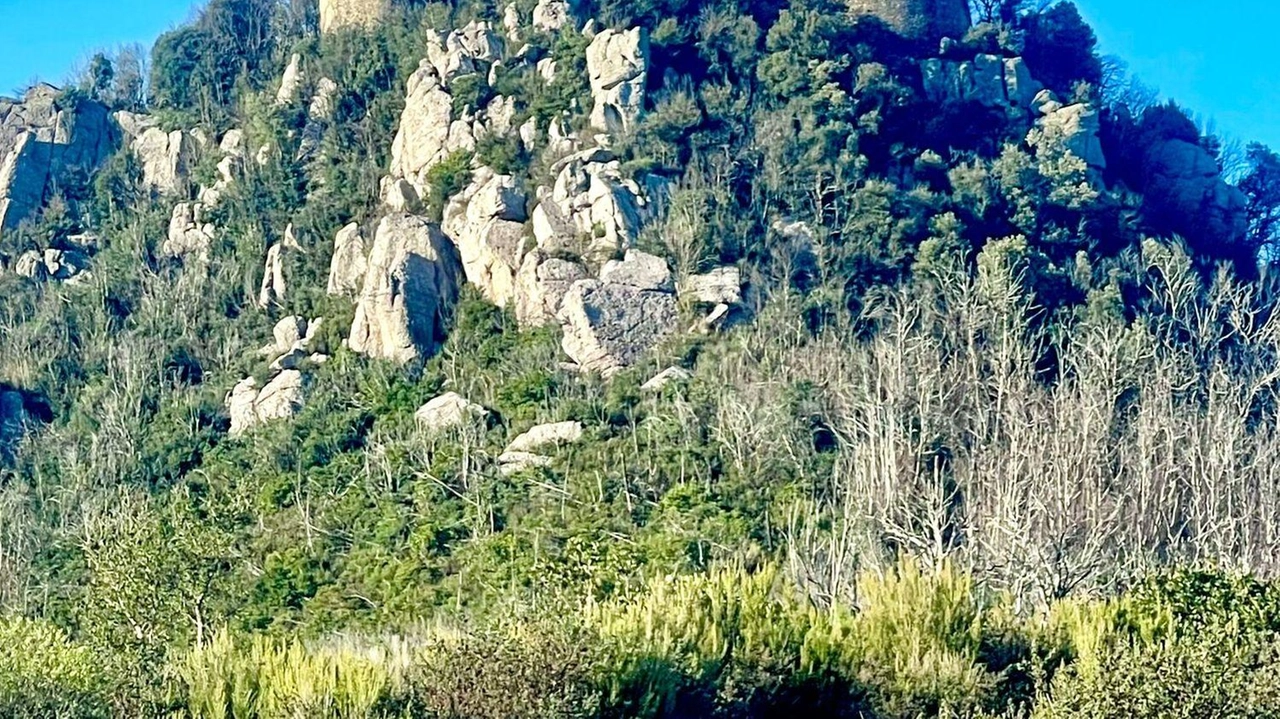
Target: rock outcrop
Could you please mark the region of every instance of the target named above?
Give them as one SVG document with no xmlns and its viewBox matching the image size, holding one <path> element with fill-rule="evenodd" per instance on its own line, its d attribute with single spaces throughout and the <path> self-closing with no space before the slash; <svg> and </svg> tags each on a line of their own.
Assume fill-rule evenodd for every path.
<svg viewBox="0 0 1280 719">
<path fill-rule="evenodd" d="M 166 132 L 158 126 L 158 121 L 151 117 L 127 112 L 118 112 L 115 117 L 141 166 L 144 185 L 161 195 L 172 197 L 186 197 L 189 190 L 191 176 L 204 144 L 204 136 L 199 133 L 177 130 Z"/>
<path fill-rule="evenodd" d="M 166 241 L 162 244 L 161 255 L 166 258 L 189 259 L 200 261 L 207 260 L 217 231 L 213 224 L 208 222 L 205 217 L 205 206 L 200 202 L 190 203 L 183 202 L 176 205 L 172 213 Z"/>
<path fill-rule="evenodd" d="M 514 297 L 516 279 L 526 247 L 525 223 L 528 219 L 528 198 L 520 180 L 483 169 L 477 172 L 471 185 L 451 201 L 445 211 L 443 229 L 456 244 L 468 281 L 479 288 L 487 299 L 504 308 Z"/>
<path fill-rule="evenodd" d="M 558 315 L 564 334 L 562 346 L 566 354 L 584 369 L 608 376 L 634 363 L 645 353 L 673 334 L 677 328 L 677 305 L 670 273 L 662 259 L 631 250 L 622 262 L 612 262 L 602 270 L 600 279 L 579 281 L 573 284 L 563 301 Z"/>
<path fill-rule="evenodd" d="M 1230 246 L 1244 236 L 1248 229 L 1247 211 L 1248 201 L 1243 192 L 1224 181 L 1215 158 L 1202 146 L 1180 138 L 1169 138 L 1152 146 L 1147 152 L 1143 166 L 1147 172 L 1141 187 L 1146 205 L 1156 223 L 1160 225 L 1165 218 L 1177 218 L 1189 240 L 1212 243 L 1220 247 Z"/>
<path fill-rule="evenodd" d="M 218 176 L 212 186 L 202 186 L 198 194 L 198 201 L 207 207 L 215 207 L 220 203 L 223 196 L 243 170 L 245 154 L 245 139 L 242 129 L 233 129 L 226 132 L 219 144 L 219 151 L 222 155 L 217 165 Z"/>
<path fill-rule="evenodd" d="M 510 475 L 531 469 L 550 466 L 552 459 L 543 454 L 546 450 L 580 441 L 584 435 L 584 429 L 581 423 L 570 421 L 536 426 L 516 438 L 499 457 L 500 471 L 505 475 Z"/>
<path fill-rule="evenodd" d="M 643 223 L 650 213 L 651 203 L 637 183 L 622 176 L 620 165 L 611 152 L 598 148 L 568 156 L 552 167 L 557 177 L 553 188 L 539 188 L 538 195 L 539 202 L 532 215 L 534 234 L 539 247 L 550 252 L 568 252 L 592 259 L 606 258 L 634 245 Z"/>
<path fill-rule="evenodd" d="M 257 381 L 249 377 L 236 385 L 228 396 L 226 402 L 231 421 L 230 436 L 239 436 L 253 427 L 270 421 L 293 418 L 304 408 L 306 384 L 303 373 L 295 369 L 283 370 L 259 390 Z"/>
<path fill-rule="evenodd" d="M 307 120 L 304 126 L 295 161 L 305 163 L 310 161 L 319 151 L 326 130 L 332 121 L 335 114 L 339 88 L 335 81 L 329 78 L 322 78 L 317 82 L 314 94 L 308 108 Z"/>
<path fill-rule="evenodd" d="M 454 246 L 438 227 L 418 217 L 406 215 L 392 215 L 383 219 L 378 228 L 368 260 L 368 269 L 362 287 L 348 344 L 352 350 L 362 354 L 403 363 L 435 354 L 447 333 L 459 292 L 458 282 L 462 272 L 461 261 Z"/>
<path fill-rule="evenodd" d="M 367 270 L 367 248 L 359 224 L 351 223 L 336 233 L 327 287 L 327 294 L 354 297 L 361 289 Z"/>
<path fill-rule="evenodd" d="M 533 10 L 532 21 L 535 28 L 548 32 L 557 32 L 570 23 L 570 10 L 568 2 L 564 0 L 539 0 Z"/>
<path fill-rule="evenodd" d="M 589 46 L 586 55 L 589 79 L 594 105 L 591 115 L 591 126 L 609 132 L 619 132 L 631 129 L 643 111 L 649 64 L 649 45 L 647 32 L 641 27 L 625 31 L 607 29 L 596 35 Z"/>
<path fill-rule="evenodd" d="M 38 281 L 52 280 L 62 282 L 71 282 L 80 280 L 85 277 L 90 265 L 87 253 L 81 249 L 66 249 L 50 248 L 43 251 L 31 250 L 19 256 L 14 264 L 14 270 L 18 275 Z"/>
<path fill-rule="evenodd" d="M 1101 120 L 1099 110 L 1086 103 L 1078 103 L 1065 106 L 1051 99 L 1049 92 L 1045 91 L 1036 98 L 1039 111 L 1043 116 L 1036 124 L 1037 134 L 1032 135 L 1033 145 L 1042 145 L 1046 142 L 1060 142 L 1065 149 L 1095 170 L 1105 170 L 1107 163 L 1100 138 Z M 1216 164 L 1213 169 L 1216 175 Z"/>
<path fill-rule="evenodd" d="M 36 215 L 43 206 L 47 195 L 74 174 L 91 174 L 114 150 L 118 142 L 118 133 L 110 121 L 107 108 L 99 103 L 87 100 L 64 101 L 59 90 L 51 85 L 39 84 L 28 91 L 22 101 L 0 98 L 0 233 L 15 228 L 23 221 Z"/>
<path fill-rule="evenodd" d="M 927 98 L 934 102 L 953 105 L 971 103 L 995 110 L 1004 110 L 1011 119 L 1026 120 L 1030 118 L 1037 94 L 1044 88 L 1034 79 L 1022 58 L 1002 58 L 996 55 L 980 54 L 974 60 L 960 62 L 935 58 L 924 60 L 921 64 L 923 87 Z"/>
<path fill-rule="evenodd" d="M 509 100 L 497 98 L 478 117 L 469 111 L 455 110 L 450 86 L 457 78 L 488 72 L 501 60 L 504 44 L 502 38 L 484 22 L 473 22 L 447 35 L 431 34 L 428 39 L 428 53 L 407 83 L 406 103 L 393 144 L 390 178 L 383 183 L 383 199 L 390 207 L 403 206 L 426 194 L 428 171 L 455 152 L 473 150 L 478 139 L 492 131 L 508 131 L 513 107 Z M 402 180 L 414 189 L 414 197 L 394 184 Z"/>
<path fill-rule="evenodd" d="M 680 296 L 701 304 L 718 305 L 722 304 L 731 306 L 741 304 L 743 300 L 741 271 L 736 267 L 719 267 L 705 274 L 689 276 L 680 286 Z"/>
<path fill-rule="evenodd" d="M 320 0 L 319 5 L 320 28 L 322 33 L 330 33 L 349 28 L 367 28 L 377 25 L 389 11 L 391 6 L 390 0 Z"/>
<path fill-rule="evenodd" d="M 277 91 L 275 102 L 276 106 L 281 107 L 291 106 L 298 102 L 305 77 L 301 65 L 301 55 L 295 52 L 291 57 L 290 61 L 283 74 L 280 86 Z"/>
<path fill-rule="evenodd" d="M 580 262 L 553 256 L 539 249 L 534 249 L 526 254 L 516 278 L 514 294 L 515 304 L 514 308 L 518 323 L 523 327 L 540 327 L 555 322 L 563 300 L 575 282 L 588 278 L 587 270 Z"/>
<path fill-rule="evenodd" d="M 448 392 L 429 401 L 416 411 L 415 418 L 419 425 L 429 432 L 436 433 L 458 428 L 485 417 L 490 413 L 483 407 L 469 401 L 457 393 Z"/>
</svg>

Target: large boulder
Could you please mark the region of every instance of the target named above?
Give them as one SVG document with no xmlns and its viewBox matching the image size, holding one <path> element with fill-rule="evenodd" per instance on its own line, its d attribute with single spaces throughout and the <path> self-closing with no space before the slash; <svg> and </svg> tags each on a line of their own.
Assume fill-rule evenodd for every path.
<svg viewBox="0 0 1280 719">
<path fill-rule="evenodd" d="M 516 319 L 522 327 L 537 327 L 554 323 L 564 298 L 575 282 L 589 278 L 586 269 L 581 263 L 565 258 L 552 256 L 538 248 L 526 254 L 516 278 L 514 294 Z"/>
<path fill-rule="evenodd" d="M 1248 200 L 1241 190 L 1226 183 L 1214 157 L 1200 145 L 1181 138 L 1169 138 L 1155 144 L 1147 151 L 1144 164 L 1145 175 L 1142 187 L 1146 205 L 1156 223 L 1184 233 L 1192 243 L 1212 243 L 1216 248 L 1230 247 L 1248 232 L 1247 212 Z"/>
<path fill-rule="evenodd" d="M 291 106 L 298 102 L 305 76 L 301 66 L 301 54 L 293 53 L 282 77 L 281 84 L 277 91 L 275 103 L 278 107 Z"/>
<path fill-rule="evenodd" d="M 43 207 L 45 196 L 74 176 L 92 174 L 114 150 L 118 142 L 118 133 L 112 124 L 106 106 L 90 100 L 67 100 L 56 87 L 40 83 L 28 91 L 22 101 L 0 98 L 0 233 L 15 228 L 24 220 L 31 218 Z"/>
<path fill-rule="evenodd" d="M 319 0 L 319 16 L 321 33 L 331 33 L 350 28 L 368 28 L 377 25 L 391 8 L 391 0 Z"/>
<path fill-rule="evenodd" d="M 591 126 L 609 132 L 627 131 L 634 126 L 644 108 L 649 62 L 649 44 L 647 32 L 642 28 L 633 28 L 626 31 L 607 29 L 596 35 L 587 49 L 587 67 L 594 104 L 591 116 Z"/>
<path fill-rule="evenodd" d="M 239 436 L 254 427 L 267 422 L 294 417 L 304 408 L 306 394 L 306 381 L 303 373 L 295 369 L 288 369 L 281 372 L 259 390 L 257 382 L 254 378 L 247 378 L 238 383 L 227 396 L 226 403 L 231 422 L 230 433 L 233 437 Z"/>
<path fill-rule="evenodd" d="M 513 453 L 530 453 L 547 448 L 578 442 L 584 436 L 584 427 L 580 422 L 572 421 L 560 422 L 535 426 L 517 437 L 510 443 L 504 452 Z"/>
<path fill-rule="evenodd" d="M 729 266 L 717 268 L 705 274 L 691 275 L 680 286 L 680 297 L 691 299 L 694 303 L 717 305 L 739 305 L 743 300 L 741 271 L 736 267 Z"/>
<path fill-rule="evenodd" d="M 566 354 L 583 368 L 607 376 L 635 363 L 645 353 L 675 333 L 677 329 L 678 314 L 669 271 L 663 276 L 655 276 L 653 269 L 661 259 L 632 250 L 624 261 L 603 272 L 601 280 L 584 280 L 574 283 L 562 302 L 558 315 L 564 334 L 562 346 Z"/>
<path fill-rule="evenodd" d="M 348 344 L 355 352 L 404 363 L 435 354 L 447 334 L 459 293 L 459 282 L 463 272 L 456 248 L 438 227 L 419 217 L 404 215 L 390 215 L 380 222 L 368 260 L 368 268 L 359 298 Z"/>
<path fill-rule="evenodd" d="M 533 12 L 532 21 L 535 28 L 548 32 L 557 32 L 570 23 L 570 12 L 569 3 L 564 0 L 538 0 Z"/>
<path fill-rule="evenodd" d="M 427 39 L 427 61 L 435 68 L 442 83 L 447 86 L 454 78 L 479 72 L 501 59 L 505 48 L 504 39 L 485 21 L 472 21 L 463 27 L 454 30 L 447 35 L 440 33 L 429 33 Z"/>
<path fill-rule="evenodd" d="M 367 271 L 366 246 L 359 224 L 351 223 L 343 228 L 336 234 L 327 287 L 327 294 L 332 295 L 355 296 L 361 289 Z"/>
<path fill-rule="evenodd" d="M 520 181 L 509 175 L 499 175 L 482 168 L 468 188 L 451 200 L 444 214 L 443 229 L 457 245 L 468 281 L 479 288 L 486 298 L 504 308 L 514 296 L 516 277 L 526 246 L 525 223 L 528 219 L 528 198 Z"/>
<path fill-rule="evenodd" d="M 485 408 L 469 401 L 455 392 L 448 392 L 429 401 L 416 411 L 415 418 L 419 425 L 429 432 L 435 433 L 457 428 L 483 418 L 489 414 Z"/>
</svg>

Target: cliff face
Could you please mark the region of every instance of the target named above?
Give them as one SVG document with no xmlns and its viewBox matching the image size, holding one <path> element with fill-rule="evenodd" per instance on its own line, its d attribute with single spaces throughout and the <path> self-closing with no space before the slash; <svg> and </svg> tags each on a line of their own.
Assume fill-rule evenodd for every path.
<svg viewBox="0 0 1280 719">
<path fill-rule="evenodd" d="M 910 38 L 922 40 L 937 40 L 944 36 L 960 37 L 967 31 L 971 23 L 967 0 L 850 0 L 850 6 L 855 14 L 873 15 L 882 19 L 897 31 Z"/>
<path fill-rule="evenodd" d="M 319 6 L 321 31 L 325 33 L 333 32 L 346 27 L 367 26 L 375 24 L 381 20 L 390 8 L 390 0 L 320 0 Z"/>
</svg>

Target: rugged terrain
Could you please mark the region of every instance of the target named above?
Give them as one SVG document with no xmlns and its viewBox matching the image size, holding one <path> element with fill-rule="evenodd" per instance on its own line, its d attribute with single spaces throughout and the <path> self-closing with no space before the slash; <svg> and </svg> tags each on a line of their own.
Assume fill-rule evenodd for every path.
<svg viewBox="0 0 1280 719">
<path fill-rule="evenodd" d="M 1280 342 L 1270 270 L 1280 214 L 1280 156 L 1219 140 L 1098 57 L 1093 34 L 1070 3 L 856 2 L 457 2 L 213 0 L 193 22 L 158 39 L 144 84 L 138 56 L 98 55 L 77 82 L 0 102 L 0 714 L 17 716 L 370 717 L 565 717 L 1276 716 L 1280 475 L 1276 365 Z"/>
</svg>

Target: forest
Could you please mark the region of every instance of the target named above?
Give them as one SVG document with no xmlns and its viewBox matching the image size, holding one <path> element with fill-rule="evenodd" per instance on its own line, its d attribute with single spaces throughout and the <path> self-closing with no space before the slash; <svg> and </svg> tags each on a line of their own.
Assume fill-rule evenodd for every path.
<svg viewBox="0 0 1280 719">
<path fill-rule="evenodd" d="M 841 0 L 473 0 L 384 2 L 376 12 L 339 13 L 342 0 L 213 0 L 150 47 L 97 52 L 75 82 L 0 104 L 0 331 L 0 716 L 65 719 L 127 717 L 214 719 L 861 718 L 1124 719 L 1280 717 L 1280 300 L 1274 267 L 1280 232 L 1280 154 L 1222 136 L 1100 54 L 1095 35 L 1071 2 L 974 1 L 959 36 L 900 26 Z M 39 113 L 75 121 L 69 146 L 32 129 Z M 33 156 L 50 165 L 31 196 L 17 178 Z"/>
</svg>

